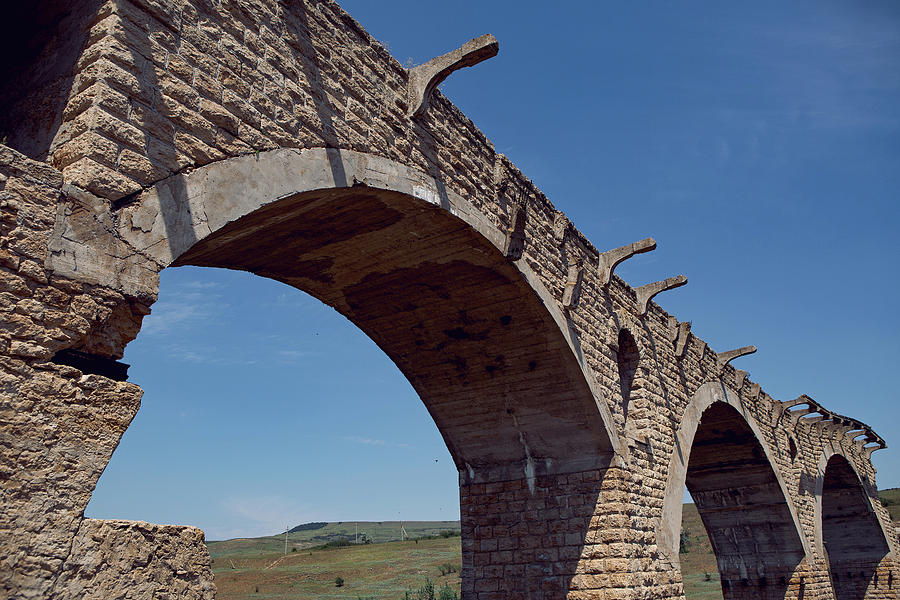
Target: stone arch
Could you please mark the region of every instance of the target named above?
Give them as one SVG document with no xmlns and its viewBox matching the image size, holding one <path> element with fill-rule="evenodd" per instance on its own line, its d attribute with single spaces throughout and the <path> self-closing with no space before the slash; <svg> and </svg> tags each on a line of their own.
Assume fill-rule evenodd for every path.
<svg viewBox="0 0 900 600">
<path fill-rule="evenodd" d="M 155 297 L 151 276 L 169 265 L 215 266 L 249 271 L 302 289 L 340 311 L 379 345 L 413 385 L 435 422 L 459 470 L 464 548 L 463 589 L 473 591 L 475 575 L 499 560 L 507 565 L 520 561 L 521 569 L 538 559 L 525 557 L 499 558 L 488 550 L 502 534 L 496 520 L 513 517 L 535 536 L 535 547 L 552 547 L 543 514 L 510 515 L 500 495 L 560 498 L 567 474 L 584 482 L 584 502 L 568 521 L 571 535 L 586 539 L 603 475 L 621 452 L 610 415 L 559 304 L 523 260 L 509 260 L 502 251 L 506 235 L 470 202 L 456 195 L 425 173 L 380 157 L 348 151 L 322 148 L 303 150 L 284 149 L 225 160 L 164 180 L 119 204 L 114 222 L 91 230 L 92 221 L 73 223 L 67 214 L 60 219 L 52 241 L 54 270 L 117 286 L 129 297 Z M 579 553 L 547 564 L 557 575 L 572 577 Z M 97 264 L 96 256 L 113 256 L 112 263 Z M 540 590 L 540 577 L 526 587 Z"/>
<path fill-rule="evenodd" d="M 836 600 L 849 600 L 866 597 L 892 585 L 893 547 L 895 540 L 889 533 L 880 511 L 876 510 L 877 494 L 873 486 L 864 478 L 860 477 L 853 463 L 839 447 L 829 444 L 823 452 L 818 463 L 815 496 L 815 542 L 820 553 L 827 561 L 832 587 Z"/>
<path fill-rule="evenodd" d="M 130 296 L 144 297 L 155 294 L 146 274 L 173 265 L 216 266 L 250 271 L 298 287 L 335 307 L 364 331 L 395 361 L 426 402 L 460 468 L 478 478 L 479 468 L 509 463 L 536 473 L 579 468 L 590 461 L 579 448 L 593 448 L 606 464 L 618 445 L 609 414 L 558 303 L 524 261 L 508 261 L 500 251 L 506 241 L 500 229 L 470 203 L 424 173 L 388 159 L 351 151 L 318 148 L 304 150 L 282 149 L 220 161 L 162 181 L 124 203 L 114 226 L 122 248 L 116 266 L 87 260 L 99 242 L 91 231 L 81 241 L 73 227 L 57 227 L 52 267 L 59 273 L 77 270 L 81 279 L 115 272 L 117 286 Z M 484 450 L 495 442 L 465 439 L 472 422 L 455 433 L 441 402 L 429 403 L 431 396 L 449 398 L 460 393 L 483 407 L 488 397 L 496 402 L 483 417 L 494 424 L 493 440 L 505 438 L 518 449 L 500 457 Z M 444 354 L 440 377 L 424 374 L 414 366 L 429 351 Z M 410 338 L 402 342 L 393 330 L 403 314 L 409 316 Z M 394 265 L 359 255 L 367 245 L 391 256 Z M 480 348 L 478 358 L 454 353 L 454 347 Z M 525 402 L 528 388 L 544 399 Z M 548 401 L 551 394 L 568 401 Z M 503 378 L 519 369 L 518 378 Z M 448 313 L 433 316 L 439 307 Z"/>
<path fill-rule="evenodd" d="M 725 597 L 785 598 L 799 564 L 810 556 L 810 547 L 802 531 L 799 518 L 773 455 L 752 416 L 747 413 L 736 394 L 718 382 L 709 382 L 699 388 L 684 411 L 675 439 L 675 446 L 669 466 L 662 518 L 657 528 L 658 543 L 662 554 L 676 566 L 678 561 L 683 489 L 687 486 L 696 503 L 716 555 Z"/>
</svg>

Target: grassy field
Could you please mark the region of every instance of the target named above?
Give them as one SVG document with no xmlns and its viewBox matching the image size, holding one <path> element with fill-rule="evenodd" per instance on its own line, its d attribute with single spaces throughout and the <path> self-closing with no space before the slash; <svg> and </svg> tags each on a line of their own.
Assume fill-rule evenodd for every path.
<svg viewBox="0 0 900 600">
<path fill-rule="evenodd" d="M 888 510 L 892 521 L 896 523 L 900 523 L 900 488 L 892 488 L 890 489 L 882 490 L 878 492 L 879 497 Z"/>
<path fill-rule="evenodd" d="M 428 581 L 433 582 L 436 598 L 442 586 L 447 586 L 458 594 L 460 582 L 458 571 L 444 574 L 447 564 L 457 569 L 461 561 L 460 537 L 454 537 L 400 541 L 400 523 L 386 522 L 359 522 L 359 531 L 375 543 L 323 549 L 325 542 L 355 538 L 356 522 L 330 523 L 289 534 L 289 554 L 284 555 L 284 535 L 208 542 L 219 600 L 295 600 L 301 598 L 402 600 L 406 591 L 414 592 Z M 680 557 L 686 595 L 688 600 L 720 600 L 722 595 L 715 557 L 695 505 L 686 503 L 683 510 L 682 529 L 685 534 L 685 550 Z M 438 534 L 442 531 L 459 531 L 459 521 L 405 522 L 404 527 L 411 538 Z M 900 521 L 900 488 L 878 492 L 894 521 Z M 334 582 L 340 576 L 344 584 L 338 588 Z"/>
<path fill-rule="evenodd" d="M 684 551 L 680 554 L 680 560 L 686 598 L 690 600 L 721 600 L 723 596 L 715 558 L 707 535 L 699 514 L 694 504 L 684 504 L 682 518 L 682 530 L 687 542 L 683 546 Z"/>
<path fill-rule="evenodd" d="M 287 554 L 268 552 L 242 552 L 236 555 L 226 552 L 215 542 L 210 543 L 218 599 L 231 600 L 294 600 L 308 598 L 354 600 L 358 598 L 402 599 L 406 590 L 416 590 L 430 580 L 437 591 L 446 584 L 458 595 L 460 584 L 458 569 L 461 555 L 460 537 L 451 537 L 413 541 L 393 542 L 291 552 Z M 456 571 L 441 576 L 441 567 L 449 563 Z M 344 581 L 340 588 L 334 583 L 339 576 Z"/>
<path fill-rule="evenodd" d="M 359 522 L 359 530 L 376 543 L 327 548 L 321 548 L 324 543 L 355 538 L 356 522 L 331 523 L 289 534 L 289 553 L 284 556 L 284 535 L 208 542 L 219 598 L 223 600 L 294 600 L 298 598 L 400 600 L 408 590 L 415 599 L 415 592 L 430 580 L 437 594 L 444 585 L 458 594 L 460 582 L 458 568 L 461 562 L 460 537 L 400 541 L 400 524 L 395 522 Z M 683 527 L 688 537 L 687 551 L 681 558 L 687 597 L 693 600 L 721 599 L 721 589 L 710 545 L 695 507 L 690 503 L 684 507 Z M 407 522 L 403 526 L 410 537 L 437 535 L 443 531 L 459 531 L 459 521 Z M 338 576 L 345 582 L 339 587 L 334 584 Z M 457 571 L 443 574 L 448 565 Z"/>
</svg>

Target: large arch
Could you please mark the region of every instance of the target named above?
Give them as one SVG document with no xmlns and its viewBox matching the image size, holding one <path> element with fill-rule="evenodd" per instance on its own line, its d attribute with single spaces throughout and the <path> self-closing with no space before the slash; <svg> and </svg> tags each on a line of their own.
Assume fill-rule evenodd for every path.
<svg viewBox="0 0 900 600">
<path fill-rule="evenodd" d="M 881 597 L 878 593 L 896 593 L 891 572 L 893 566 L 892 537 L 885 534 L 885 526 L 873 503 L 878 501 L 876 491 L 860 477 L 852 463 L 839 448 L 828 445 L 819 459 L 816 483 L 815 506 L 816 519 L 815 528 L 816 543 L 827 560 L 832 587 L 836 600 L 854 600 L 866 597 Z"/>
<path fill-rule="evenodd" d="M 554 489 L 561 474 L 586 473 L 584 505 L 568 524 L 584 541 L 600 488 L 597 482 L 619 454 L 611 417 L 582 356 L 580 347 L 558 302 L 523 260 L 509 260 L 504 253 L 506 234 L 466 200 L 446 190 L 437 180 L 410 167 L 375 156 L 336 149 L 284 149 L 221 161 L 163 181 L 121 204 L 114 230 L 124 248 L 109 253 L 119 257 L 115 269 L 103 264 L 96 269 L 116 273 L 117 285 L 135 297 L 155 293 L 146 287 L 147 272 L 180 265 L 210 266 L 244 270 L 300 288 L 337 309 L 377 343 L 411 382 L 440 430 L 460 473 L 464 589 L 474 590 L 475 574 L 499 561 L 491 536 L 509 538 L 496 523 L 511 516 L 503 501 L 486 506 L 484 494 L 499 498 L 499 492 L 570 502 Z M 82 278 L 91 276 L 89 254 L 99 238 L 79 234 L 79 227 L 63 223 L 54 242 L 57 273 L 80 264 Z M 546 560 L 556 576 L 574 576 L 579 554 L 560 560 L 523 555 L 501 560 L 527 564 Z M 520 530 L 538 539 L 533 547 L 549 547 L 558 542 L 542 527 L 547 515 L 534 513 L 535 526 Z M 525 589 L 539 590 L 546 573 L 542 571 Z M 512 513 L 517 523 L 528 518 Z"/>
<path fill-rule="evenodd" d="M 250 271 L 301 288 L 339 310 L 377 342 L 412 382 L 433 415 L 460 469 L 474 480 L 488 480 L 508 468 L 511 474 L 573 471 L 608 463 L 618 444 L 608 411 L 582 358 L 580 347 L 557 303 L 524 261 L 509 261 L 500 250 L 505 240 L 503 232 L 473 206 L 424 173 L 381 157 L 343 150 L 317 148 L 305 150 L 284 149 L 224 160 L 162 181 L 126 203 L 116 226 L 118 235 L 133 251 L 117 268 L 118 285 L 133 296 L 147 295 L 147 263 L 160 270 L 170 265 L 216 266 Z M 73 227 L 60 227 L 53 243 L 56 272 L 79 265 L 81 278 L 90 275 L 93 240 L 78 240 Z M 489 436 L 476 440 L 477 423 L 491 427 Z M 453 415 L 465 408 L 467 416 L 458 421 Z"/>
<path fill-rule="evenodd" d="M 792 577 L 800 563 L 810 555 L 808 543 L 801 533 L 800 521 L 769 449 L 752 417 L 746 414 L 737 395 L 717 382 L 709 382 L 699 388 L 686 408 L 675 439 L 675 448 L 670 462 L 662 518 L 657 528 L 660 551 L 677 566 L 683 490 L 686 485 L 695 501 L 715 552 L 725 598 L 761 598 L 782 599 L 788 595 Z"/>
</svg>

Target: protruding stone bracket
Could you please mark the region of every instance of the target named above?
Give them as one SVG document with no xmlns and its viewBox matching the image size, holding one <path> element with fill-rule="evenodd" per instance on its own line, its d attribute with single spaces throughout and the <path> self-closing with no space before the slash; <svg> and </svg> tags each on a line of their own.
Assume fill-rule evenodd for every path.
<svg viewBox="0 0 900 600">
<path fill-rule="evenodd" d="M 577 305 L 584 273 L 583 265 L 579 262 L 569 266 L 567 276 L 567 280 L 563 294 L 562 303 L 564 308 L 573 308 Z"/>
<path fill-rule="evenodd" d="M 570 221 L 561 211 L 557 211 L 554 217 L 553 229 L 554 241 L 560 246 L 564 243 L 567 232 L 570 225 Z"/>
<path fill-rule="evenodd" d="M 607 251 L 600 254 L 598 265 L 598 276 L 600 285 L 607 285 L 611 279 L 615 267 L 620 263 L 636 254 L 648 252 L 656 248 L 656 241 L 652 238 L 647 238 L 637 242 Z"/>
<path fill-rule="evenodd" d="M 499 45 L 495 37 L 490 33 L 471 40 L 459 48 L 408 70 L 408 116 L 418 118 L 424 115 L 429 105 L 430 99 L 434 91 L 450 74 L 459 69 L 472 66 L 497 55 L 499 50 Z"/>
<path fill-rule="evenodd" d="M 510 212 L 510 223 L 507 229 L 504 247 L 504 253 L 508 259 L 515 261 L 520 259 L 524 251 L 525 243 L 526 207 L 523 199 L 521 203 L 512 204 Z"/>
<path fill-rule="evenodd" d="M 860 452 L 866 453 L 867 456 L 873 452 L 887 447 L 885 441 L 866 424 L 856 420 L 843 418 L 839 415 L 833 415 L 833 420 L 845 430 L 840 434 L 844 441 L 856 446 Z"/>
<path fill-rule="evenodd" d="M 821 414 L 814 415 L 812 416 L 808 415 L 801 417 L 803 423 L 810 424 L 810 425 L 822 423 L 831 419 L 831 415 L 826 411 L 821 411 Z"/>
<path fill-rule="evenodd" d="M 735 384 L 737 389 L 740 390 L 743 386 L 745 380 L 748 375 L 748 372 L 740 369 L 735 369 Z"/>
<path fill-rule="evenodd" d="M 759 383 L 750 383 L 750 399 L 758 399 L 760 395 L 761 391 L 761 387 Z"/>
<path fill-rule="evenodd" d="M 683 356 L 688 345 L 691 327 L 691 322 L 681 322 L 678 326 L 678 331 L 675 343 L 675 352 L 676 356 L 681 357 Z"/>
<path fill-rule="evenodd" d="M 741 348 L 720 353 L 718 353 L 717 359 L 719 372 L 720 376 L 724 371 L 725 367 L 733 360 L 740 357 L 755 353 L 758 349 L 754 346 L 741 347 Z"/>
<path fill-rule="evenodd" d="M 867 427 L 865 432 L 866 436 L 862 441 L 857 442 L 860 453 L 864 455 L 866 458 L 870 458 L 871 454 L 875 451 L 887 448 L 887 445 L 883 438 Z"/>
<path fill-rule="evenodd" d="M 799 405 L 806 405 L 809 407 L 818 406 L 818 404 L 810 397 L 804 394 L 802 394 L 797 398 L 793 400 L 781 402 L 782 408 L 786 410 Z"/>
<path fill-rule="evenodd" d="M 802 416 L 810 414 L 818 413 L 819 404 L 807 395 L 803 394 L 797 398 L 789 401 L 776 402 L 775 407 L 781 414 L 785 416 L 791 425 L 795 425 Z"/>
<path fill-rule="evenodd" d="M 673 315 L 669 315 L 667 319 L 666 329 L 667 337 L 669 341 L 673 342 L 677 339 L 678 329 L 678 320 Z"/>
<path fill-rule="evenodd" d="M 805 423 L 816 423 L 825 420 L 831 419 L 831 413 L 828 411 L 820 407 L 816 407 L 816 409 L 801 416 L 800 419 Z"/>
<path fill-rule="evenodd" d="M 866 430 L 857 428 L 857 429 L 850 430 L 844 433 L 845 439 L 849 438 L 851 442 L 858 442 L 860 437 L 868 437 L 868 434 Z"/>
<path fill-rule="evenodd" d="M 646 314 L 650 300 L 659 293 L 680 287 L 687 283 L 687 278 L 682 274 L 677 276 L 668 278 L 664 281 L 660 281 L 648 284 L 635 289 L 637 296 L 639 314 L 642 316 Z"/>
</svg>

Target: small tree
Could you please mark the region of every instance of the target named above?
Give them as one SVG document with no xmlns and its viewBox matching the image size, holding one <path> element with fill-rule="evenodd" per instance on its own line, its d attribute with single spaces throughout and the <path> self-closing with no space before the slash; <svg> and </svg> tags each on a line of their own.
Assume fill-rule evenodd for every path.
<svg viewBox="0 0 900 600">
<path fill-rule="evenodd" d="M 426 580 L 425 584 L 416 592 L 416 600 L 435 600 L 435 593 L 434 586 L 430 580 Z"/>
<path fill-rule="evenodd" d="M 339 577 L 338 576 L 335 580 L 335 586 L 337 587 L 341 587 L 344 585 L 344 581 L 343 578 Z"/>
<path fill-rule="evenodd" d="M 689 532 L 682 530 L 680 534 L 679 547 L 679 552 L 683 554 L 689 553 L 690 541 Z"/>
</svg>

